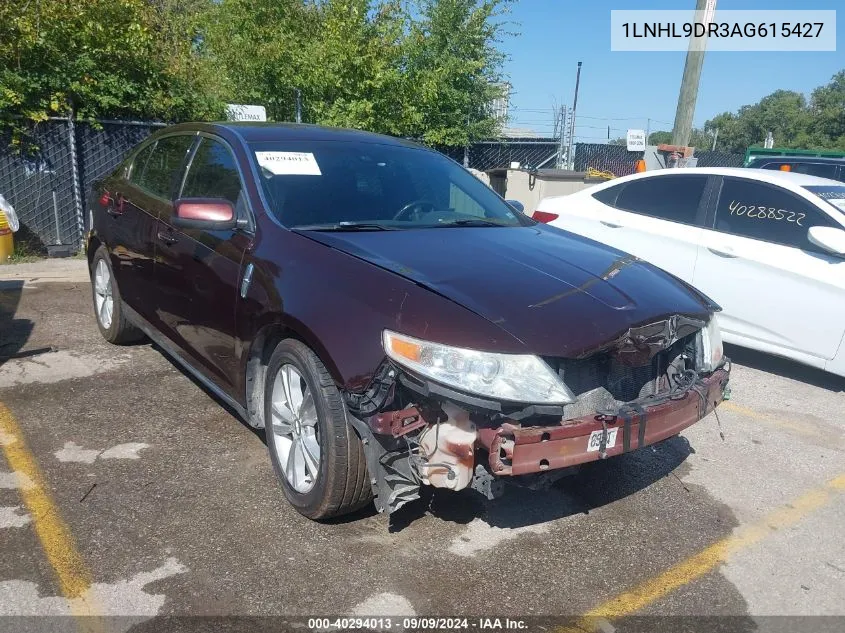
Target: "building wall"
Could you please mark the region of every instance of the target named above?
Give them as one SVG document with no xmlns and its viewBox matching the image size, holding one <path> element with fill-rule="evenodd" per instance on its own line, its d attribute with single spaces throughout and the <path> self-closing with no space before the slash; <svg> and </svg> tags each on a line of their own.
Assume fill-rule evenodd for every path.
<svg viewBox="0 0 845 633">
<path fill-rule="evenodd" d="M 524 205 L 526 213 L 530 215 L 537 207 L 540 200 L 546 197 L 567 195 L 594 185 L 603 181 L 587 180 L 582 172 L 570 172 L 566 175 L 544 176 L 542 171 L 532 179 L 528 172 L 520 170 L 508 170 L 504 197 L 508 199 L 517 200 Z M 533 189 L 530 185 L 533 180 Z"/>
</svg>

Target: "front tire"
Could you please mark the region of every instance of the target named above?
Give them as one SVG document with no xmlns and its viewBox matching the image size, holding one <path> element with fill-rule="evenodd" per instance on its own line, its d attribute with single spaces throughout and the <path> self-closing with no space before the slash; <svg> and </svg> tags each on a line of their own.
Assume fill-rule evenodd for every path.
<svg viewBox="0 0 845 633">
<path fill-rule="evenodd" d="M 115 344 L 125 344 L 135 342 L 143 338 L 143 333 L 126 318 L 120 293 L 114 275 L 107 249 L 101 246 L 96 252 L 91 264 L 91 273 L 92 295 L 98 328 L 106 341 Z"/>
<path fill-rule="evenodd" d="M 363 447 L 359 438 L 347 422 L 345 406 L 338 390 L 325 367 L 312 350 L 297 340 L 285 339 L 277 346 L 269 362 L 265 387 L 264 412 L 266 441 L 275 472 L 281 483 L 285 496 L 298 512 L 311 519 L 318 520 L 350 513 L 368 504 L 373 499 Z"/>
</svg>

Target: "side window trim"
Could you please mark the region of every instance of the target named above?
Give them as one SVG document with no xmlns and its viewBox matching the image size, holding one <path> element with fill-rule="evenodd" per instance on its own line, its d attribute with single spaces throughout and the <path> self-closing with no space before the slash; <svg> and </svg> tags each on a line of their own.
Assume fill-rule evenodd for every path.
<svg viewBox="0 0 845 633">
<path fill-rule="evenodd" d="M 131 156 L 129 162 L 129 167 L 125 175 L 125 179 L 128 183 L 140 188 L 140 187 L 134 179 L 136 168 L 136 161 L 139 155 L 147 149 L 151 149 L 150 156 L 154 150 L 155 152 L 155 146 L 158 142 L 158 138 L 156 138 L 145 142 L 137 148 Z M 149 154 L 144 164 L 144 168 L 146 167 L 146 163 L 149 159 Z"/>
<path fill-rule="evenodd" d="M 700 228 L 715 230 L 715 226 L 717 210 L 722 188 L 724 177 L 720 175 L 711 175 L 706 186 L 703 198 L 707 198 L 707 203 L 705 208 L 703 221 Z"/>
<path fill-rule="evenodd" d="M 234 149 L 228 141 L 217 135 L 207 132 L 201 131 L 197 133 L 197 139 L 192 146 L 189 155 L 188 161 L 184 168 L 179 186 L 176 195 L 176 199 L 180 198 L 184 189 L 190 169 L 202 139 L 208 139 L 219 143 L 229 151 L 238 174 L 247 215 L 246 219 L 246 226 L 238 226 L 238 229 L 251 234 L 254 233 L 256 224 L 254 210 L 247 194 L 246 180 L 240 164 L 237 159 Z"/>
<path fill-rule="evenodd" d="M 187 159 L 184 166 L 176 189 L 174 195 L 174 200 L 180 199 L 186 183 L 188 174 L 189 173 L 198 149 L 203 137 L 197 133 L 187 153 Z"/>
</svg>

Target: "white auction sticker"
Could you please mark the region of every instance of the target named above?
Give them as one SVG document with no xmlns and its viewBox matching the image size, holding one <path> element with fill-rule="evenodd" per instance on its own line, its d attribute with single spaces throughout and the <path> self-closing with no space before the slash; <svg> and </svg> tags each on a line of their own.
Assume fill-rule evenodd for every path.
<svg viewBox="0 0 845 633">
<path fill-rule="evenodd" d="M 256 151 L 256 155 L 259 165 L 265 168 L 275 175 L 322 175 L 318 164 L 313 154 L 308 152 Z"/>
</svg>

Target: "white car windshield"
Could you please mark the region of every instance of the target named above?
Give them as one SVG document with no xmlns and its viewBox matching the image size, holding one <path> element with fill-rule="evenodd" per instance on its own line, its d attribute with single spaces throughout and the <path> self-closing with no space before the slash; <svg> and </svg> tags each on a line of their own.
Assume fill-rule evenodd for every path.
<svg viewBox="0 0 845 633">
<path fill-rule="evenodd" d="M 804 188 L 825 201 L 841 212 L 845 214 L 845 186 L 807 186 Z"/>
</svg>

